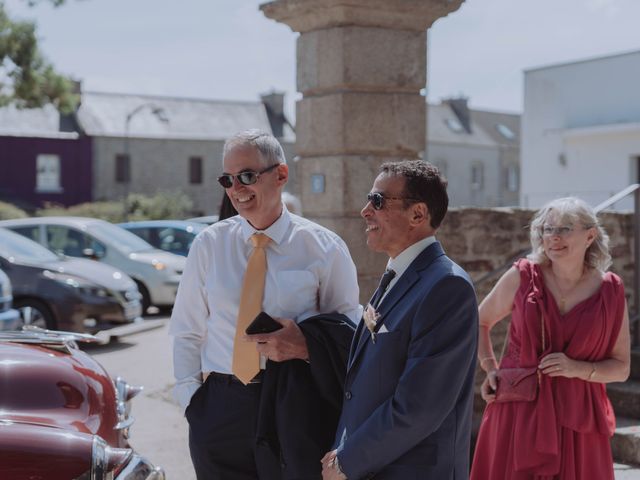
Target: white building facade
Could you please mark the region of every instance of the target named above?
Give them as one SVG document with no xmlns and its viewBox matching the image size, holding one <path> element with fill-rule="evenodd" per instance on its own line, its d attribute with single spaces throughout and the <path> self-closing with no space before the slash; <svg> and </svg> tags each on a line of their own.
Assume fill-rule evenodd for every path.
<svg viewBox="0 0 640 480">
<path fill-rule="evenodd" d="M 575 194 L 592 205 L 598 204 L 629 185 L 639 181 L 640 145 L 640 51 L 535 69 L 525 71 L 524 110 L 522 121 L 521 167 L 521 206 L 536 208 L 554 198 Z M 632 208 L 632 199 L 628 198 L 616 204 L 615 209 L 624 210 Z"/>
</svg>

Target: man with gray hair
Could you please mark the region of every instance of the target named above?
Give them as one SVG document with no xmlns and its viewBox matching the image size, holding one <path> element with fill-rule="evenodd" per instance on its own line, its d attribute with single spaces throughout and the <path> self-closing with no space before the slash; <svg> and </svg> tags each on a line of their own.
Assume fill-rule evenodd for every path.
<svg viewBox="0 0 640 480">
<path fill-rule="evenodd" d="M 174 338 L 175 395 L 185 412 L 190 428 L 189 442 L 191 455 L 198 479 L 274 479 L 273 472 L 263 472 L 256 464 L 256 426 L 266 359 L 276 362 L 295 360 L 314 363 L 307 340 L 297 323 L 320 314 L 342 314 L 355 324 L 359 319 L 361 312 L 355 267 L 344 242 L 334 233 L 314 223 L 288 212 L 280 197 L 288 178 L 288 169 L 282 148 L 272 135 L 251 129 L 236 135 L 225 143 L 223 155 L 223 174 L 217 179 L 239 214 L 212 225 L 198 236 L 191 247 L 178 292 L 171 320 L 170 333 Z M 281 325 L 274 333 L 246 335 L 247 327 L 261 310 L 268 313 Z"/>
</svg>

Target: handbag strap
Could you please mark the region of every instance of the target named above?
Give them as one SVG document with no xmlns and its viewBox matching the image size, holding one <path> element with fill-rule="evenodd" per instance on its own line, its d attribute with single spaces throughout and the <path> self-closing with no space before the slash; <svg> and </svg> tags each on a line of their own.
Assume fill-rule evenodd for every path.
<svg viewBox="0 0 640 480">
<path fill-rule="evenodd" d="M 541 337 L 542 351 L 539 353 L 543 353 L 546 349 L 545 333 L 544 318 L 542 311 L 540 313 Z M 510 337 L 510 333 L 511 323 L 506 333 L 504 342 L 502 347 L 502 351 L 500 355 L 500 360 L 501 362 L 505 354 L 506 350 Z"/>
</svg>

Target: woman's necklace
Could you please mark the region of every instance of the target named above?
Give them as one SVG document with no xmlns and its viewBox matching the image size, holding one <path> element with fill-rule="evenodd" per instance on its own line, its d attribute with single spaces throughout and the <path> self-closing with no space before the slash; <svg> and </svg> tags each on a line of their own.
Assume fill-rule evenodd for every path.
<svg viewBox="0 0 640 480">
<path fill-rule="evenodd" d="M 551 275 L 556 290 L 560 297 L 558 301 L 559 305 L 558 304 L 559 309 L 562 314 L 566 313 L 566 303 L 567 298 L 575 289 L 582 281 L 583 277 L 585 276 L 586 270 L 584 267 L 580 276 L 575 282 L 572 286 L 565 290 L 561 288 L 556 275 L 551 267 Z"/>
</svg>

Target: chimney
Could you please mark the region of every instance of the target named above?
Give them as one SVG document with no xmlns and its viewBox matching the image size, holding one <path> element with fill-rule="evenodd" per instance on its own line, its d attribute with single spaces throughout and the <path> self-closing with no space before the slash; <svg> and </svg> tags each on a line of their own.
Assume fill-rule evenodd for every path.
<svg viewBox="0 0 640 480">
<path fill-rule="evenodd" d="M 464 97 L 457 98 L 453 98 L 444 100 L 451 108 L 466 131 L 467 133 L 472 134 L 471 125 L 470 111 L 468 107 L 468 98 Z"/>
<path fill-rule="evenodd" d="M 76 111 L 66 114 L 59 113 L 59 132 L 79 132 L 80 130 L 77 120 L 76 113 L 80 105 L 82 99 L 81 95 L 82 91 L 82 84 L 81 80 L 71 79 L 72 85 L 72 93 L 78 96 L 78 103 L 76 107 Z"/>
<path fill-rule="evenodd" d="M 284 114 L 284 92 L 279 92 L 273 91 L 270 93 L 261 95 L 261 100 L 265 107 L 266 111 L 273 135 L 277 138 L 282 138 L 284 134 L 284 126 L 287 121 Z"/>
</svg>

